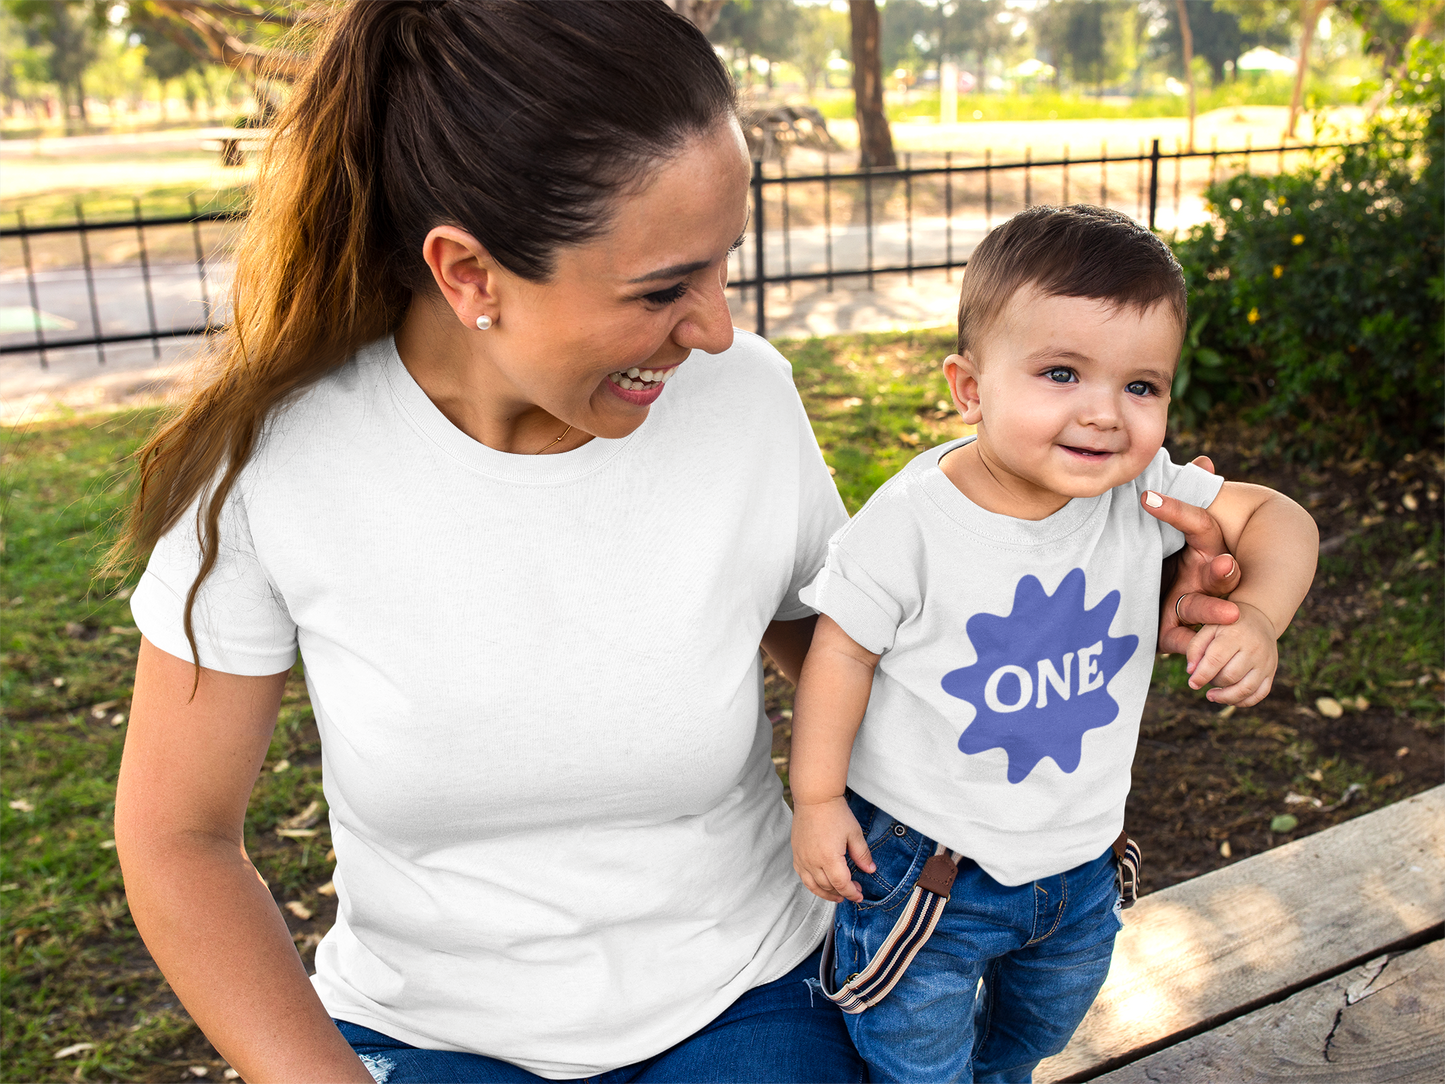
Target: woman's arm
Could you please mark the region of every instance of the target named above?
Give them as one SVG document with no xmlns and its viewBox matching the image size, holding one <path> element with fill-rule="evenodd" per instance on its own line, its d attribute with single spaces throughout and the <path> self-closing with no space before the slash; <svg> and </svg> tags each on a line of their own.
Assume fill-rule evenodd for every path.
<svg viewBox="0 0 1445 1084">
<path fill-rule="evenodd" d="M 244 850 L 243 835 L 247 800 L 266 756 L 287 674 L 245 678 L 203 668 L 193 697 L 194 667 L 142 640 L 116 802 L 116 839 L 130 910 L 149 951 L 182 1002 L 216 1048 L 250 1084 L 266 1081 L 348 1081 L 371 1084 L 372 1077 L 339 1033 L 315 993 L 279 910 Z"/>
<path fill-rule="evenodd" d="M 769 624 L 763 635 L 761 646 L 782 673 L 796 685 L 801 677 L 803 662 L 811 643 L 818 618 L 814 616 L 794 621 L 775 621 Z"/>
<path fill-rule="evenodd" d="M 1239 610 L 1228 598 L 1239 585 L 1242 570 L 1228 550 L 1220 525 L 1207 510 L 1156 493 L 1159 503 L 1144 499 L 1144 511 L 1180 530 L 1185 536 L 1185 547 L 1165 561 L 1166 577 L 1173 569 L 1173 575 L 1162 596 L 1158 651 L 1184 654 L 1196 632 L 1192 626 L 1204 624 L 1230 624 L 1238 620 Z M 1205 455 L 1191 461 L 1209 473 L 1214 473 L 1212 461 Z"/>
</svg>

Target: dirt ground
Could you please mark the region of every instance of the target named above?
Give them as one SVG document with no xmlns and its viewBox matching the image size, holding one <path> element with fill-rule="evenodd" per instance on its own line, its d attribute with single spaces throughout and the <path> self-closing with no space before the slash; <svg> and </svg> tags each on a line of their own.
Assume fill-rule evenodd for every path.
<svg viewBox="0 0 1445 1084">
<path fill-rule="evenodd" d="M 1264 702 L 1246 710 L 1221 709 L 1193 691 L 1152 691 L 1145 708 L 1125 824 L 1144 849 L 1143 891 L 1157 891 L 1440 784 L 1445 776 L 1439 709 L 1406 710 L 1366 701 L 1347 703 L 1339 717 L 1329 718 L 1313 705 L 1322 690 L 1297 690 L 1278 682 Z M 1347 456 L 1329 467 L 1311 471 L 1259 455 L 1260 434 L 1221 422 L 1175 450 L 1175 459 L 1208 453 L 1222 476 L 1278 488 L 1309 507 L 1319 526 L 1323 550 L 1337 552 L 1359 531 L 1365 513 L 1415 519 L 1423 542 L 1440 522 L 1445 460 L 1424 454 L 1386 470 Z M 1298 622 L 1330 627 L 1333 640 L 1345 637 L 1362 620 L 1378 620 L 1385 601 L 1369 573 L 1317 576 Z M 766 686 L 774 733 L 773 759 L 786 777 L 791 737 L 791 685 L 770 669 Z M 1438 703 L 1445 688 L 1445 660 L 1436 659 L 1432 670 L 1409 682 L 1412 697 Z M 1295 816 L 1298 825 L 1285 833 L 1270 829 L 1282 813 Z M 1437 586 L 1422 603 L 1440 613 L 1439 572 L 1431 572 Z"/>
<path fill-rule="evenodd" d="M 1445 680 L 1444 660 L 1435 658 L 1432 671 L 1417 676 L 1411 696 L 1436 707 L 1406 710 L 1364 700 L 1332 719 L 1316 708 L 1319 689 L 1301 691 L 1278 683 L 1263 703 L 1228 716 L 1190 691 L 1150 696 L 1143 721 L 1125 822 L 1146 850 L 1145 890 L 1157 890 L 1440 784 L 1445 776 L 1438 704 Z M 1322 469 L 1309 470 L 1258 455 L 1259 436 L 1221 423 L 1204 432 L 1184 454 L 1209 453 L 1222 476 L 1278 488 L 1307 506 L 1319 525 L 1322 551 L 1339 553 L 1371 518 L 1414 519 L 1422 542 L 1440 525 L 1443 460 L 1424 453 L 1386 469 L 1346 455 Z M 1297 622 L 1331 628 L 1331 640 L 1342 640 L 1364 620 L 1381 620 L 1386 600 L 1371 574 L 1352 564 L 1350 572 L 1318 576 Z M 1429 573 L 1435 588 L 1418 602 L 1439 617 L 1441 608 L 1439 568 Z M 1280 835 L 1270 830 L 1272 819 L 1286 812 L 1298 817 L 1298 828 Z M 1362 785 L 1352 792 L 1341 772 L 1345 764 Z"/>
</svg>

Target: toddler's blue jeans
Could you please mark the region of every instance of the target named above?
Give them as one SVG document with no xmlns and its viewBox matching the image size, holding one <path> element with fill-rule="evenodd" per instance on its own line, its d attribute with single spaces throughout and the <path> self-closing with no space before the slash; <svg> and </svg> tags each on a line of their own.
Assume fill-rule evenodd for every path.
<svg viewBox="0 0 1445 1084">
<path fill-rule="evenodd" d="M 672 1048 L 642 1061 L 569 1084 L 666 1084 L 680 1082 L 769 1082 L 862 1084 L 865 1070 L 851 1043 L 840 1010 L 810 986 L 809 979 L 818 973 L 820 955 L 817 951 L 783 977 L 747 992 L 715 1020 Z M 552 1084 L 518 1066 L 477 1054 L 416 1048 L 371 1029 L 338 1019 L 338 1028 L 380 1084 L 437 1084 L 443 1082 L 479 1084 Z"/>
<path fill-rule="evenodd" d="M 1104 982 L 1121 919 L 1112 850 L 1096 859 L 1061 874 L 1014 887 L 1001 885 L 970 860 L 963 860 L 938 926 L 897 985 L 880 1003 L 844 1019 L 874 1082 L 1028 1082 L 1037 1063 L 1063 1049 Z M 845 901 L 837 907 L 832 981 L 836 990 L 865 966 L 894 925 L 936 843 L 851 792 L 847 799 L 864 833 L 878 870 L 872 875 L 851 868 L 865 895 L 861 905 Z"/>
</svg>

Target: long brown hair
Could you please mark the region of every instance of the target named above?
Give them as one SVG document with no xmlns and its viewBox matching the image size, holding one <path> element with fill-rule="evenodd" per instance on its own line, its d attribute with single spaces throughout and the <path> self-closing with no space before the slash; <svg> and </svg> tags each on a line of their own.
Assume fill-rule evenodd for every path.
<svg viewBox="0 0 1445 1084">
<path fill-rule="evenodd" d="M 259 172 L 233 285 L 233 322 L 217 343 L 213 374 L 139 452 L 139 491 L 104 571 L 116 573 L 139 561 L 194 503 L 201 565 L 185 601 L 184 633 L 199 664 L 192 614 L 198 590 L 218 559 L 220 514 L 275 407 L 347 360 L 358 347 L 397 328 L 414 292 L 436 289 L 421 255 L 422 241 L 433 226 L 449 223 L 470 231 L 507 270 L 537 282 L 549 279 L 558 247 L 586 242 L 606 228 L 610 200 L 697 134 L 736 111 L 732 82 L 704 37 L 659 0 L 604 3 L 582 0 L 351 0 L 324 31 L 309 72 L 294 89 Z"/>
</svg>

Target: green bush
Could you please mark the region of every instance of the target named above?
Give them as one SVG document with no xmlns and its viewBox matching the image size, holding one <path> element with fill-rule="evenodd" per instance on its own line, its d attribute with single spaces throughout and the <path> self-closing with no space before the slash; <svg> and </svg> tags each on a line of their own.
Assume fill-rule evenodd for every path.
<svg viewBox="0 0 1445 1084">
<path fill-rule="evenodd" d="M 1180 417 L 1188 425 L 1218 402 L 1238 403 L 1256 418 L 1295 427 L 1288 446 L 1304 458 L 1323 458 L 1343 442 L 1374 457 L 1393 457 L 1440 441 L 1442 417 L 1442 202 L 1445 192 L 1440 64 L 1440 47 L 1426 42 L 1387 119 L 1375 123 L 1364 142 L 1335 152 L 1298 171 L 1270 177 L 1238 175 L 1212 187 L 1206 194 L 1216 217 L 1174 244 L 1190 287 L 1191 325 L 1174 391 Z"/>
</svg>

